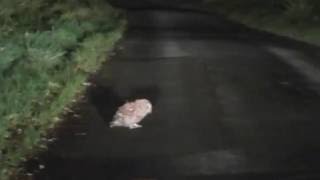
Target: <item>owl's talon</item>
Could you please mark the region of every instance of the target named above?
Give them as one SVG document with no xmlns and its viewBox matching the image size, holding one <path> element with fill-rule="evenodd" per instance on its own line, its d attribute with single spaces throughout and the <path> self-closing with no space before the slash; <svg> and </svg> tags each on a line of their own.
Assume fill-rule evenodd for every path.
<svg viewBox="0 0 320 180">
<path fill-rule="evenodd" d="M 131 129 L 141 128 L 143 126 L 138 124 L 134 124 L 128 127 Z"/>
</svg>

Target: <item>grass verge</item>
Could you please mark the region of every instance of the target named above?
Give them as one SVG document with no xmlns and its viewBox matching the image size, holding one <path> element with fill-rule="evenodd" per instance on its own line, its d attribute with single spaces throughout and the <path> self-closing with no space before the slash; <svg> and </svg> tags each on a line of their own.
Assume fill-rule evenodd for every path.
<svg viewBox="0 0 320 180">
<path fill-rule="evenodd" d="M 113 9 L 103 1 L 87 1 L 78 4 L 58 1 L 30 0 L 31 5 L 21 0 L 13 0 L 14 2 L 7 1 L 0 2 L 1 7 L 0 28 L 0 129 L 0 180 L 8 180 L 17 173 L 19 165 L 35 152 L 44 148 L 46 143 L 44 139 L 48 130 L 54 127 L 60 120 L 60 115 L 64 110 L 85 88 L 83 84 L 91 73 L 95 72 L 107 58 L 110 51 L 124 30 L 124 23 L 120 12 Z M 19 4 L 21 8 L 14 8 Z"/>
<path fill-rule="evenodd" d="M 213 10 L 222 14 L 226 15 L 231 19 L 237 21 L 250 27 L 288 37 L 320 46 L 320 2 L 312 0 L 287 0 L 267 1 L 263 2 L 258 0 L 244 0 L 240 1 L 232 0 L 228 1 L 218 0 L 205 0 L 204 3 L 208 5 Z"/>
</svg>

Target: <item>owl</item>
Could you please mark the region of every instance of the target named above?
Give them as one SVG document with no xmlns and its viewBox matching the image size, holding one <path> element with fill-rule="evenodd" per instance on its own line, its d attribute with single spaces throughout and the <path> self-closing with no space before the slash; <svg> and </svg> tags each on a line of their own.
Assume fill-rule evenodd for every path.
<svg viewBox="0 0 320 180">
<path fill-rule="evenodd" d="M 113 118 L 112 122 L 110 122 L 110 127 L 126 127 L 130 129 L 133 129 L 143 127 L 138 123 L 141 121 L 149 114 L 152 112 L 152 105 L 150 101 L 146 99 L 137 99 L 137 100 L 129 102 L 127 102 L 123 105 L 119 107 Z"/>
</svg>

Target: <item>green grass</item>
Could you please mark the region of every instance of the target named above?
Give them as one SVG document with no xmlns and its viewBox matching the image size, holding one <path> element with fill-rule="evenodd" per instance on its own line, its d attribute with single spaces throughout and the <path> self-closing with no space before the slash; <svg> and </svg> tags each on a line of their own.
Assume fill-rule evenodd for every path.
<svg viewBox="0 0 320 180">
<path fill-rule="evenodd" d="M 23 3 L 31 1 L 13 0 L 17 5 L 22 3 L 22 7 L 15 9 L 7 0 L 0 2 L 1 7 L 0 14 L 0 24 L 0 113 L 0 180 L 7 180 L 18 172 L 20 164 L 28 157 L 46 147 L 44 142 L 42 141 L 49 129 L 53 129 L 60 120 L 65 107 L 69 106 L 85 88 L 82 84 L 86 81 L 89 74 L 97 71 L 103 62 L 107 60 L 108 54 L 124 30 L 124 22 L 119 11 L 113 9 L 103 1 L 96 0 L 91 2 L 90 6 L 86 5 L 62 3 L 58 1 L 50 1 L 50 6 L 43 0 L 35 0 L 30 4 Z M 47 8 L 46 14 L 40 14 Z"/>
<path fill-rule="evenodd" d="M 320 2 L 312 0 L 276 0 L 263 2 L 256 0 L 244 0 L 240 1 L 232 0 L 228 1 L 218 0 L 207 0 L 203 1 L 209 6 L 211 10 L 216 11 L 227 16 L 232 19 L 257 29 L 264 30 L 277 34 L 290 37 L 299 40 L 308 42 L 313 44 L 320 45 Z"/>
</svg>

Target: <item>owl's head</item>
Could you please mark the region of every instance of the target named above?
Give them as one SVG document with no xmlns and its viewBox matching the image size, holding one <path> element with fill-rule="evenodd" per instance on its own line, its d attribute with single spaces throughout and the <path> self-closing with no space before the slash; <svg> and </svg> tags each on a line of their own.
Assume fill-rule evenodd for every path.
<svg viewBox="0 0 320 180">
<path fill-rule="evenodd" d="M 152 105 L 150 101 L 146 99 L 139 99 L 134 102 L 140 106 L 140 107 L 144 108 L 146 113 L 148 114 L 152 112 Z"/>
</svg>

